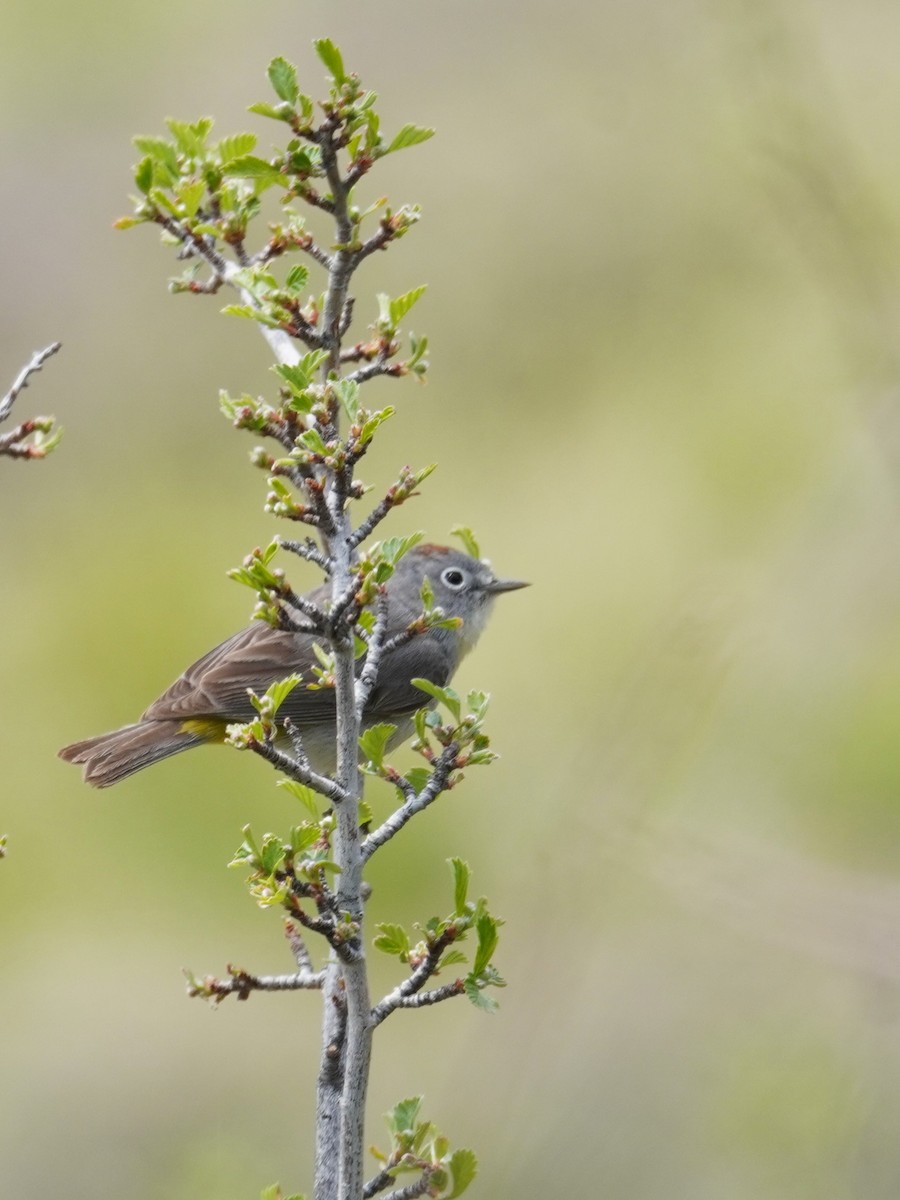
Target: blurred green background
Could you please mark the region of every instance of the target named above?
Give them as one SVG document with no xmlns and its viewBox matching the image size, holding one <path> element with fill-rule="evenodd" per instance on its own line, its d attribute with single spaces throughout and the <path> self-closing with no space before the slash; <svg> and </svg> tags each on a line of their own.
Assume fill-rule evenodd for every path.
<svg viewBox="0 0 900 1200">
<path fill-rule="evenodd" d="M 229 960 L 258 971 L 290 969 L 276 918 L 252 908 L 228 862 L 243 823 L 283 830 L 297 815 L 263 766 L 223 749 L 177 758 L 109 792 L 92 792 L 54 755 L 60 744 L 130 721 L 187 663 L 245 622 L 250 597 L 223 573 L 276 530 L 261 510 L 263 478 L 245 465 L 251 443 L 218 415 L 216 392 L 271 389 L 266 347 L 250 325 L 219 317 L 216 299 L 166 296 L 175 265 L 151 231 L 112 232 L 131 188 L 132 134 L 161 132 L 163 116 L 215 115 L 220 132 L 254 128 L 265 146 L 279 131 L 243 109 L 266 95 L 265 64 L 284 53 L 315 93 L 322 75 L 309 41 L 327 33 L 383 100 L 384 125 L 434 124 L 440 136 L 383 164 L 371 192 L 422 203 L 426 221 L 392 252 L 369 260 L 355 282 L 363 317 L 373 292 L 430 283 L 414 325 L 432 337 L 430 385 L 377 383 L 373 395 L 400 406 L 362 474 L 384 484 L 401 463 L 441 462 L 422 499 L 394 516 L 388 533 L 418 527 L 440 541 L 456 521 L 473 525 L 498 569 L 536 584 L 506 602 L 459 682 L 492 690 L 498 763 L 428 813 L 374 864 L 374 919 L 425 919 L 447 903 L 447 854 L 463 854 L 507 923 L 499 963 L 510 983 L 493 1018 L 459 1004 L 391 1018 L 376 1041 L 369 1140 L 381 1139 L 380 1113 L 400 1097 L 424 1090 L 428 1116 L 482 1159 L 477 1195 L 529 1199 L 556 1195 L 705 1200 L 896 1197 L 900 1189 L 900 627 L 899 74 L 900 9 L 888 3 L 637 0 L 408 3 L 163 0 L 151 5 L 5 0 L 0 48 L 0 222 L 5 300 L 0 342 L 2 390 L 34 349 L 58 337 L 65 347 L 21 398 L 18 414 L 52 411 L 67 430 L 61 450 L 43 464 L 0 463 L 1 827 L 12 847 L 0 871 L 0 1164 L 8 1195 L 243 1200 L 277 1177 L 291 1190 L 307 1187 L 319 1019 L 314 996 L 259 997 L 212 1012 L 184 998 L 180 967 L 220 974 Z M 391 962 L 377 960 L 376 991 L 395 978 Z"/>
</svg>

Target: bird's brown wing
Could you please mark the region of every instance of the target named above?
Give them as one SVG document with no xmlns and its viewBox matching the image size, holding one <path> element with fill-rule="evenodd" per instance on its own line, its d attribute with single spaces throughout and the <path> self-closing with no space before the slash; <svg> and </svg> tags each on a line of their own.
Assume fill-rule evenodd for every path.
<svg viewBox="0 0 900 1200">
<path fill-rule="evenodd" d="M 310 637 L 277 630 L 261 622 L 255 622 L 219 645 L 191 665 L 143 714 L 143 720 L 188 719 L 216 716 L 232 721 L 248 720 L 256 714 L 246 693 L 249 687 L 260 695 L 273 683 L 295 672 L 302 673 L 303 681 L 280 710 L 297 720 L 313 722 L 330 719 L 334 712 L 334 694 L 332 689 L 309 689 L 306 684 L 316 682 L 311 668 L 317 664 Z"/>
<path fill-rule="evenodd" d="M 232 636 L 191 665 L 143 714 L 142 720 L 218 717 L 231 721 L 249 720 L 256 714 L 246 693 L 249 687 L 260 695 L 274 682 L 298 671 L 304 680 L 287 698 L 280 709 L 280 717 L 289 716 L 301 725 L 335 719 L 335 692 L 329 688 L 308 688 L 316 680 L 311 669 L 318 664 L 310 637 L 276 630 L 260 621 Z M 454 666 L 448 648 L 437 638 L 425 635 L 384 656 L 366 713 L 381 718 L 408 714 L 428 703 L 428 696 L 410 683 L 411 678 L 424 677 L 441 687 L 449 681 Z"/>
</svg>

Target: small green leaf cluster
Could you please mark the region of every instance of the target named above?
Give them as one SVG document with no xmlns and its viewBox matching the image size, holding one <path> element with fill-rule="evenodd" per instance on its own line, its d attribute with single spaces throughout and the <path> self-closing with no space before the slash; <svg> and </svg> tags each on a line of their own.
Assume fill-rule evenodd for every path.
<svg viewBox="0 0 900 1200">
<path fill-rule="evenodd" d="M 140 136 L 133 140 L 143 156 L 135 167 L 134 179 L 139 195 L 135 200 L 134 215 L 116 221 L 117 228 L 129 228 L 139 223 L 154 222 L 164 225 L 167 218 L 181 223 L 192 236 L 232 245 L 243 241 L 249 221 L 260 211 L 259 194 L 275 180 L 244 182 L 240 165 L 251 159 L 257 140 L 255 133 L 242 132 L 211 143 L 212 119 L 202 118 L 192 124 L 168 118 L 166 123 L 172 137 Z"/>
<path fill-rule="evenodd" d="M 292 594 L 282 568 L 271 568 L 270 564 L 282 545 L 275 539 L 264 549 L 257 547 L 245 557 L 241 566 L 228 571 L 228 577 L 248 587 L 257 594 L 258 600 L 253 615 L 254 619 L 261 619 L 277 628 L 282 622 L 282 601 Z"/>
<path fill-rule="evenodd" d="M 0 456 L 23 459 L 37 459 L 44 458 L 56 448 L 62 437 L 62 429 L 55 426 L 54 418 L 40 416 L 26 419 L 13 429 L 0 436 Z"/>
<path fill-rule="evenodd" d="M 382 138 L 375 93 L 364 89 L 356 75 L 346 71 L 339 51 L 325 38 L 315 46 L 331 77 L 329 98 L 318 105 L 298 87 L 296 68 L 279 56 L 269 64 L 268 76 L 278 102 L 253 104 L 250 111 L 286 124 L 290 135 L 286 145 L 267 158 L 255 154 L 257 136 L 243 132 L 212 141 L 213 120 L 204 117 L 192 123 L 168 119 L 169 138 L 143 135 L 134 140 L 142 156 L 135 169 L 134 213 L 115 222 L 119 229 L 150 222 L 160 225 L 164 242 L 180 245 L 191 262 L 185 272 L 170 283 L 174 292 L 215 293 L 224 281 L 242 290 L 244 300 L 223 310 L 302 340 L 313 349 L 327 344 L 333 332 L 320 327 L 324 296 L 303 298 L 310 274 L 304 265 L 293 265 L 280 281 L 270 267 L 273 260 L 289 253 L 304 252 L 330 272 L 338 251 L 348 257 L 351 272 L 362 259 L 404 236 L 420 217 L 418 206 L 407 205 L 393 211 L 383 197 L 361 210 L 354 201 L 354 187 L 381 157 L 429 139 L 434 131 L 408 124 L 389 140 Z M 421 285 L 396 298 L 379 296 L 379 314 L 372 324 L 374 339 L 359 343 L 344 360 L 367 363 L 370 374 L 425 375 L 427 339 L 410 334 L 411 353 L 405 361 L 390 363 L 401 347 L 397 339 L 400 323 L 425 290 Z M 340 214 L 342 236 L 327 249 L 318 244 L 295 205 L 298 201 L 328 215 Z M 261 214 L 262 197 L 271 188 L 278 194 L 281 220 L 270 222 L 268 239 L 254 254 L 244 246 L 251 222 Z M 362 233 L 364 222 L 376 214 L 379 226 L 366 238 Z M 198 280 L 199 263 L 212 269 L 208 282 Z"/>
<path fill-rule="evenodd" d="M 477 1174 L 477 1160 L 473 1151 L 462 1148 L 451 1151 L 448 1139 L 437 1130 L 433 1123 L 420 1120 L 421 1096 L 400 1101 L 386 1117 L 390 1138 L 390 1148 L 386 1153 L 373 1149 L 372 1153 L 382 1165 L 385 1174 L 393 1178 L 406 1173 L 417 1173 L 427 1184 L 427 1196 L 454 1200 L 465 1192 Z"/>
<path fill-rule="evenodd" d="M 385 155 L 429 139 L 435 131 L 407 124 L 386 145 L 380 134 L 380 120 L 373 107 L 377 96 L 374 92 L 363 90 L 357 75 L 347 72 L 340 50 L 327 38 L 314 41 L 316 52 L 331 76 L 331 85 L 328 101 L 321 104 L 325 114 L 339 122 L 352 164 L 357 164 L 364 154 L 374 160 Z M 269 81 L 282 103 L 273 105 L 262 102 L 251 105 L 250 110 L 261 115 L 286 122 L 298 134 L 308 134 L 312 128 L 315 106 L 311 97 L 300 91 L 296 69 L 281 56 L 271 61 L 268 70 Z"/>
<path fill-rule="evenodd" d="M 263 1189 L 260 1195 L 260 1200 L 307 1200 L 304 1196 L 296 1193 L 286 1196 L 283 1192 L 279 1184 L 275 1183 Z"/>
<path fill-rule="evenodd" d="M 248 698 L 258 714 L 256 718 L 246 723 L 235 723 L 227 726 L 226 737 L 227 743 L 240 749 L 248 749 L 259 743 L 273 743 L 280 733 L 276 719 L 281 706 L 294 689 L 302 683 L 302 676 L 297 672 L 273 683 L 261 697 L 251 689 L 247 689 Z"/>
<path fill-rule="evenodd" d="M 326 885 L 326 876 L 339 870 L 330 857 L 333 819 L 326 817 L 317 822 L 304 822 L 292 828 L 286 840 L 269 832 L 257 840 L 248 824 L 243 830 L 244 838 L 229 867 L 249 867 L 248 887 L 252 897 L 261 908 L 281 906 L 296 916 L 299 897 L 313 895 Z"/>
<path fill-rule="evenodd" d="M 454 909 L 445 918 L 433 917 L 423 926 L 413 926 L 421 936 L 415 943 L 403 925 L 391 923 L 378 924 L 374 947 L 389 955 L 397 957 L 414 970 L 425 967 L 429 978 L 438 974 L 444 968 L 470 961 L 465 953 L 451 947 L 467 939 L 470 932 L 474 931 L 477 943 L 470 971 L 462 978 L 462 989 L 469 1000 L 484 1011 L 495 1011 L 498 1002 L 484 992 L 487 987 L 504 987 L 505 982 L 492 962 L 499 940 L 499 927 L 503 922 L 489 912 L 486 899 L 482 897 L 474 903 L 468 900 L 470 870 L 467 863 L 455 857 L 448 860 L 454 879 Z"/>
<path fill-rule="evenodd" d="M 439 687 L 427 679 L 415 678 L 411 682 L 449 711 L 451 720 L 446 723 L 436 707 L 424 707 L 416 711 L 413 717 L 416 733 L 412 748 L 431 765 L 410 768 L 402 775 L 385 761 L 385 754 L 398 727 L 389 723 L 382 723 L 367 729 L 360 739 L 360 746 L 365 762 L 363 770 L 394 785 L 410 802 L 431 801 L 439 792 L 452 789 L 462 778 L 462 769 L 469 766 L 490 765 L 498 757 L 490 748 L 490 740 L 483 727 L 490 698 L 485 692 L 472 691 L 467 694 L 467 711 L 464 716 L 461 698 L 451 687 Z M 438 609 L 432 609 L 431 614 L 418 619 L 410 628 L 452 624 L 455 619 L 443 620 Z"/>
<path fill-rule="evenodd" d="M 469 691 L 466 698 L 467 712 L 463 714 L 462 699 L 452 687 L 440 687 L 423 678 L 415 678 L 410 682 L 432 697 L 436 703 L 450 714 L 451 720 L 445 723 L 438 708 L 421 709 L 415 715 L 416 738 L 412 747 L 430 762 L 436 758 L 436 750 L 431 739 L 444 749 L 455 743 L 458 748 L 455 765 L 460 768 L 470 765 L 490 765 L 497 757 L 489 748 L 490 740 L 483 727 L 490 700 L 489 694 L 476 690 Z"/>
</svg>

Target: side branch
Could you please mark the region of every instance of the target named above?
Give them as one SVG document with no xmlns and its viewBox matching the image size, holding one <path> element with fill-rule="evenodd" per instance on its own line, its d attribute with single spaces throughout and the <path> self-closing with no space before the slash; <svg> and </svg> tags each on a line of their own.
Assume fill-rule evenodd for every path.
<svg viewBox="0 0 900 1200">
<path fill-rule="evenodd" d="M 297 782 L 309 787 L 338 806 L 347 799 L 347 793 L 336 781 L 327 776 L 321 775 L 279 750 L 271 742 L 252 737 L 246 740 L 243 745 L 267 761 L 275 768 Z"/>
<path fill-rule="evenodd" d="M 409 976 L 372 1008 L 370 1022 L 374 1028 L 396 1009 L 403 1006 L 415 1007 L 422 1004 L 433 1003 L 459 993 L 462 989 L 462 983 L 458 980 L 444 988 L 435 990 L 447 993 L 437 997 L 433 992 L 431 1001 L 418 999 L 414 1004 L 407 1004 L 409 1000 L 417 995 L 428 981 L 438 971 L 442 954 L 457 938 L 457 928 L 451 924 L 445 930 L 434 942 L 424 958 Z"/>
<path fill-rule="evenodd" d="M 427 1006 L 461 995 L 464 991 L 464 980 L 457 979 L 450 983 L 438 988 L 420 992 L 403 998 L 397 1007 L 404 1008 L 415 1008 Z"/>
<path fill-rule="evenodd" d="M 213 276 L 201 290 L 215 292 L 219 286 L 216 280 L 223 281 L 237 289 L 244 304 L 255 309 L 259 308 L 258 302 L 248 291 L 235 282 L 235 277 L 242 268 L 239 264 L 229 261 L 222 255 L 203 237 L 171 217 L 159 212 L 155 219 L 170 235 L 179 240 L 191 256 L 198 256 L 208 264 Z M 293 339 L 283 330 L 260 325 L 261 332 L 279 362 L 285 364 L 296 365 L 301 357 Z"/>
<path fill-rule="evenodd" d="M 410 797 L 375 830 L 365 839 L 361 847 L 361 854 L 363 861 L 368 860 L 375 851 L 392 838 L 418 813 L 422 811 L 435 801 L 439 795 L 451 787 L 451 775 L 456 766 L 460 747 L 457 742 L 451 742 L 443 751 L 434 763 L 432 775 L 424 788 Z"/>
<path fill-rule="evenodd" d="M 54 342 L 42 350 L 35 352 L 30 360 L 20 371 L 7 394 L 0 401 L 0 423 L 8 418 L 13 405 L 21 392 L 28 384 L 31 376 L 42 368 L 43 364 L 62 347 L 60 342 Z"/>
<path fill-rule="evenodd" d="M 414 1183 L 388 1193 L 383 1200 L 414 1200 L 418 1197 L 423 1196 L 428 1192 L 431 1185 L 431 1171 L 426 1169 L 421 1178 Z"/>
<path fill-rule="evenodd" d="M 376 600 L 376 622 L 368 643 L 364 666 L 355 684 L 355 700 L 358 720 L 362 720 L 364 711 L 376 682 L 383 655 L 387 621 L 387 592 L 382 588 Z"/>
<path fill-rule="evenodd" d="M 246 1000 L 253 991 L 321 990 L 325 975 L 324 971 L 317 972 L 301 971 L 290 974 L 259 976 L 229 965 L 229 978 L 224 980 L 213 977 L 205 977 L 202 981 L 190 982 L 187 994 L 192 997 L 198 996 L 219 1002 L 230 995 L 236 995 L 239 1000 Z"/>
<path fill-rule="evenodd" d="M 396 1189 L 387 1195 L 383 1200 L 408 1200 L 425 1194 L 429 1189 L 432 1172 L 429 1164 L 422 1162 L 420 1165 L 424 1173 L 416 1182 L 401 1189 Z M 390 1186 L 395 1180 L 390 1168 L 396 1167 L 400 1161 L 401 1155 L 395 1154 L 389 1162 L 389 1167 L 384 1169 L 366 1183 L 363 1189 L 363 1200 L 369 1200 Z"/>
</svg>

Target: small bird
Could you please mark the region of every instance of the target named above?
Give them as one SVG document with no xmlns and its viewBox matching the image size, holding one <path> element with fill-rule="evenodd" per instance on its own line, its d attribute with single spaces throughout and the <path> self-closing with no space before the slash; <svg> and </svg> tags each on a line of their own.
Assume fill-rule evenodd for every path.
<svg viewBox="0 0 900 1200">
<path fill-rule="evenodd" d="M 224 742 L 228 724 L 250 721 L 256 716 L 247 689 L 261 695 L 273 683 L 295 672 L 308 680 L 318 661 L 313 649 L 315 635 L 280 630 L 257 620 L 198 659 L 145 711 L 137 723 L 71 744 L 58 752 L 63 760 L 84 765 L 84 780 L 95 787 L 107 787 L 162 759 L 205 743 Z M 363 728 L 384 721 L 399 726 L 390 744 L 395 745 L 412 733 L 414 712 L 428 703 L 427 696 L 410 681 L 422 677 L 439 686 L 445 686 L 486 625 L 496 594 L 528 586 L 523 581 L 498 579 L 488 564 L 452 548 L 425 543 L 413 548 L 401 560 L 386 586 L 386 641 L 402 631 L 422 613 L 422 582 L 429 579 L 436 604 L 446 616 L 462 618 L 459 628 L 432 628 L 383 655 L 362 719 Z M 325 774 L 334 770 L 336 708 L 333 688 L 308 689 L 301 684 L 290 693 L 279 710 L 279 719 L 289 717 L 300 734 L 313 769 Z M 328 584 L 307 593 L 307 598 L 321 607 L 330 598 Z"/>
</svg>

